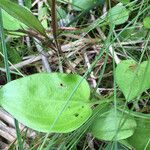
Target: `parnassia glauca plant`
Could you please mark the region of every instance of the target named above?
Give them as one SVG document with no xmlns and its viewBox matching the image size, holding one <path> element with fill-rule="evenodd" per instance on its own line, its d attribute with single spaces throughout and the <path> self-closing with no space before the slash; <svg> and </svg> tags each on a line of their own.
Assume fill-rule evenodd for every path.
<svg viewBox="0 0 150 150">
<path fill-rule="evenodd" d="M 88 84 L 85 78 L 71 97 L 70 96 L 71 93 L 82 78 L 81 76 L 72 74 L 56 73 L 39 73 L 18 79 L 11 82 L 3 86 L 0 90 L 0 105 L 13 116 L 18 120 L 27 126 L 38 131 L 47 132 L 63 133 L 67 133 L 75 130 L 81 126 L 89 119 L 92 114 L 92 110 L 90 98 L 90 89 Z M 126 113 L 126 111 L 121 111 L 118 106 L 117 114 L 114 109 L 111 105 L 105 108 L 105 111 L 96 118 L 91 126 L 89 131 L 94 136 L 99 139 L 109 141 L 114 140 L 118 140 L 127 139 L 129 143 L 133 144 L 132 143 L 139 139 L 134 138 L 134 141 L 132 137 L 133 135 L 135 137 L 134 132 L 137 136 L 140 131 L 136 126 L 140 126 L 140 118 L 143 123 L 150 124 L 150 120 L 146 117 L 141 117 L 141 119 L 139 114 Z M 138 65 L 134 60 L 124 60 L 117 66 L 116 70 L 117 82 L 119 86 L 123 92 L 125 96 L 127 101 L 132 100 L 138 96 L 144 91 L 150 88 L 148 72 L 150 72 L 149 61 L 146 61 Z M 66 102 L 68 102 L 64 110 L 57 120 L 52 128 L 51 127 L 55 119 L 58 116 L 59 112 Z M 132 93 L 130 97 L 130 84 L 134 85 Z M 148 142 L 148 135 L 144 134 L 145 138 Z M 145 77 L 147 82 L 146 82 L 141 79 Z M 127 86 L 124 90 L 122 84 Z M 69 101 L 66 100 L 70 97 Z"/>
<path fill-rule="evenodd" d="M 101 99 L 97 99 L 95 104 L 90 98 L 90 89 L 89 85 L 85 79 L 83 81 L 82 77 L 76 74 L 54 73 L 39 73 L 18 79 L 4 85 L 0 90 L 0 106 L 8 112 L 20 122 L 28 127 L 40 132 L 53 133 L 68 133 L 77 130 L 82 126 L 84 126 L 92 116 L 95 109 L 96 108 L 101 105 Z M 120 106 L 120 103 L 127 104 L 125 103 L 138 101 L 140 96 L 147 90 L 150 88 L 150 60 L 138 63 L 133 60 L 122 60 L 117 66 L 115 72 L 117 85 L 119 86 L 118 91 L 119 94 L 123 93 L 124 97 L 120 94 L 118 100 L 117 111 L 113 105 L 113 100 L 105 101 L 103 102 L 108 104 L 98 115 L 93 121 L 90 126 L 88 132 L 90 132 L 95 138 L 106 141 L 118 141 L 122 143 L 126 146 L 131 145 L 139 150 L 143 150 L 147 145 L 147 149 L 150 149 L 149 140 L 149 135 L 150 131 L 149 127 L 150 123 L 150 116 L 146 114 L 134 112 L 127 108 Z M 3 10 L 2 11 L 3 20 L 5 29 L 11 32 L 16 31 L 24 31 L 24 33 L 44 41 L 48 40 L 49 44 L 49 38 L 46 32 L 47 22 L 41 23 L 32 13 L 28 8 L 20 6 L 8 0 L 1 0 L 0 6 Z M 128 1 L 120 0 L 118 4 L 111 8 L 104 17 L 103 19 L 98 19 L 90 26 L 90 30 L 98 26 L 102 24 L 107 26 L 108 25 L 116 26 L 124 23 L 128 20 L 130 11 L 124 4 L 128 4 Z M 104 0 L 98 1 L 99 0 L 94 1 L 86 0 L 88 1 L 72 0 L 72 9 L 80 13 L 83 10 L 87 12 L 98 4 L 103 4 Z M 149 16 L 146 16 L 143 21 L 144 28 L 149 29 Z M 39 15 L 38 18 L 44 18 Z M 21 37 L 23 34 L 19 34 Z"/>
</svg>

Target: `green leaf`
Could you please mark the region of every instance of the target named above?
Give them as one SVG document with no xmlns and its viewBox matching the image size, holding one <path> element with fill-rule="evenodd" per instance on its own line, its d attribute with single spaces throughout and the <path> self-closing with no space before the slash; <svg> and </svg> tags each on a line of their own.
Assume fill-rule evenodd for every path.
<svg viewBox="0 0 150 150">
<path fill-rule="evenodd" d="M 38 18 L 41 22 L 41 24 L 42 24 L 44 28 L 48 28 L 48 24 L 47 17 L 48 12 L 47 7 L 40 7 L 39 10 L 38 14 Z"/>
<path fill-rule="evenodd" d="M 20 21 L 30 28 L 34 30 L 39 32 L 41 34 L 45 36 L 45 34 L 46 34 L 44 29 L 43 27 L 37 18 L 27 9 L 26 8 L 16 4 L 17 3 L 14 3 L 9 0 L 2 0 L 0 3 L 0 7 L 3 9 L 12 16 Z"/>
<path fill-rule="evenodd" d="M 133 148 L 134 147 L 130 144 L 129 143 L 127 140 L 128 139 L 122 139 L 124 140 L 119 140 L 119 144 L 120 143 L 126 147 L 127 148 L 129 149 L 127 150 L 132 150 Z M 124 148 L 123 150 L 125 150 Z"/>
<path fill-rule="evenodd" d="M 59 6 L 58 8 L 57 6 L 57 18 L 58 20 L 66 18 L 67 14 L 65 10 Z"/>
<path fill-rule="evenodd" d="M 146 28 L 142 28 L 142 27 L 137 29 L 135 28 L 127 28 L 123 30 L 119 36 L 119 39 L 122 41 L 126 41 L 127 42 L 139 40 L 144 40 L 146 35 L 147 35 L 147 30 L 144 29 Z"/>
<path fill-rule="evenodd" d="M 144 18 L 144 22 L 143 20 L 144 26 L 145 28 L 150 29 L 150 17 L 148 17 Z"/>
<path fill-rule="evenodd" d="M 20 62 L 22 59 L 19 53 L 15 48 L 9 46 L 11 45 L 7 44 L 6 45 L 8 53 L 8 58 L 10 62 L 14 64 Z M 0 67 L 4 67 L 3 58 L 0 54 Z M 3 53 L 2 46 L 1 45 L 1 41 L 0 43 L 0 52 Z"/>
<path fill-rule="evenodd" d="M 2 10 L 3 24 L 4 28 L 8 30 L 16 30 L 26 28 L 26 26 L 18 20 L 13 17 L 6 12 L 7 11 Z"/>
<path fill-rule="evenodd" d="M 14 48 L 13 47 L 9 47 L 9 49 L 7 49 L 9 53 L 8 56 L 10 62 L 14 64 L 21 62 L 22 59 L 18 51 Z"/>
<path fill-rule="evenodd" d="M 122 62 L 118 64 L 116 70 L 116 81 L 124 95 L 127 101 L 129 101 L 135 98 L 141 94 L 141 93 L 150 88 L 150 82 L 149 78 L 150 72 L 150 59 L 149 62 L 145 61 L 139 65 L 133 60 L 123 60 L 125 61 L 120 61 Z"/>
<path fill-rule="evenodd" d="M 136 118 L 137 120 L 137 127 L 134 133 L 131 137 L 128 138 L 128 142 L 138 150 L 146 150 L 150 150 L 150 144 L 149 139 L 150 141 L 150 117 L 149 120 L 140 118 Z M 147 144 L 147 148 L 145 149 L 145 148 Z M 149 144 L 147 143 L 149 142 Z"/>
<path fill-rule="evenodd" d="M 73 9 L 77 11 L 81 11 L 87 9 L 91 6 L 93 5 L 95 0 L 81 0 L 83 1 L 79 0 L 72 0 L 73 8 Z"/>
<path fill-rule="evenodd" d="M 129 17 L 129 11 L 124 7 L 126 6 L 124 6 L 120 3 L 118 4 L 112 8 L 108 11 L 107 17 L 109 24 L 118 25 L 125 23 L 127 21 Z"/>
<path fill-rule="evenodd" d="M 124 4 L 126 4 L 130 3 L 130 0 L 118 0 L 116 1 L 120 2 Z"/>
<path fill-rule="evenodd" d="M 51 126 L 66 103 L 66 101 L 75 87 L 82 78 L 78 75 L 58 73 L 44 73 L 40 74 L 37 74 L 29 76 L 10 82 L 1 88 L 0 92 L 1 102 L 1 106 L 7 111 L 15 118 L 22 123 L 27 126 L 38 131 L 47 132 L 53 132 L 64 133 L 72 131 L 76 129 L 82 125 L 90 116 L 92 112 L 89 103 L 90 89 L 88 84 L 85 79 L 80 85 L 70 101 L 66 108 L 60 116 L 53 128 L 50 130 Z"/>
<path fill-rule="evenodd" d="M 123 114 L 119 111 L 117 111 L 115 115 L 115 109 L 111 109 L 111 110 L 104 114 L 99 116 L 93 123 L 92 127 L 91 132 L 93 135 L 95 137 L 101 140 L 111 141 L 114 140 L 118 140 L 125 139 L 133 135 L 136 125 L 134 118 L 128 115 Z"/>
<path fill-rule="evenodd" d="M 102 4 L 104 4 L 105 1 L 103 0 L 81 0 L 83 1 L 79 0 L 72 0 L 72 5 L 74 6 L 72 6 L 74 10 L 78 11 L 82 11 L 90 8 L 91 7 L 92 9 L 92 6 Z"/>
<path fill-rule="evenodd" d="M 31 8 L 32 6 L 32 0 L 25 0 L 24 3 L 27 8 Z"/>
</svg>

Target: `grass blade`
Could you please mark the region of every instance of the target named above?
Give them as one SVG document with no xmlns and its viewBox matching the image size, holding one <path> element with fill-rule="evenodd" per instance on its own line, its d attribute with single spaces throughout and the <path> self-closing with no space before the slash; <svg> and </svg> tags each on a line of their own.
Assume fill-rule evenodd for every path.
<svg viewBox="0 0 150 150">
<path fill-rule="evenodd" d="M 4 0 L 0 2 L 0 7 L 5 10 L 5 11 L 11 15 L 15 18 L 22 22 L 23 23 L 30 28 L 34 30 L 39 32 L 41 34 L 45 36 L 46 36 L 45 30 L 43 26 L 42 26 L 40 22 L 30 11 L 23 7 L 8 0 Z"/>
<path fill-rule="evenodd" d="M 3 29 L 2 15 L 1 8 L 0 9 L 0 35 L 2 43 L 2 47 L 4 56 L 4 60 L 6 71 L 7 82 L 10 82 L 11 80 L 10 69 L 9 68 L 8 61 L 7 48 L 6 47 L 4 34 Z M 16 129 L 17 137 L 18 140 L 19 150 L 23 150 L 23 147 L 21 139 L 21 135 L 19 127 L 19 124 L 17 120 L 15 118 L 14 120 Z"/>
</svg>

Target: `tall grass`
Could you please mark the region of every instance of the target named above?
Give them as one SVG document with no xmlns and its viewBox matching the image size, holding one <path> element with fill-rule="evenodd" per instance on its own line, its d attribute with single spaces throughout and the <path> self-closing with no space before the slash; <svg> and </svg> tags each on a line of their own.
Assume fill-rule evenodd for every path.
<svg viewBox="0 0 150 150">
<path fill-rule="evenodd" d="M 6 45 L 5 40 L 4 32 L 3 27 L 3 25 L 2 12 L 0 7 L 0 34 L 2 46 L 3 53 L 4 55 L 4 61 L 6 72 L 7 82 L 10 82 L 11 81 L 11 77 L 8 61 L 8 57 Z M 23 146 L 21 137 L 21 133 L 19 128 L 19 124 L 17 120 L 15 118 L 14 121 L 16 129 L 17 138 L 18 142 L 19 150 L 23 150 Z"/>
</svg>

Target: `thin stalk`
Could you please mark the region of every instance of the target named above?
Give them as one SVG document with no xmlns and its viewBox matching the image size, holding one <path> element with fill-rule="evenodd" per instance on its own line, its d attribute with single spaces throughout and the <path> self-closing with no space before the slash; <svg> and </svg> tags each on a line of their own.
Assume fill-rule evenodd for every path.
<svg viewBox="0 0 150 150">
<path fill-rule="evenodd" d="M 8 61 L 8 57 L 7 50 L 5 42 L 5 39 L 3 27 L 2 12 L 0 7 L 0 34 L 2 46 L 3 53 L 4 55 L 4 61 L 6 72 L 7 82 L 10 82 L 11 81 L 11 77 Z M 19 127 L 19 124 L 17 120 L 15 118 L 14 121 L 16 130 L 17 138 L 18 142 L 19 150 L 23 150 L 23 147 L 21 139 L 21 135 Z"/>
<path fill-rule="evenodd" d="M 56 0 L 47 0 L 49 7 L 51 7 L 51 15 L 52 23 L 51 24 L 53 35 L 55 42 L 56 47 L 58 50 L 59 54 L 63 53 L 61 52 L 61 48 L 57 39 L 58 32 L 57 34 L 58 28 L 57 20 L 56 5 Z"/>
<path fill-rule="evenodd" d="M 58 32 L 57 34 L 58 28 L 57 20 L 56 5 L 56 0 L 47 0 L 48 4 L 51 9 L 51 14 L 52 24 L 51 22 L 52 31 L 54 39 L 57 52 L 58 53 L 59 63 L 60 64 L 59 67 L 60 72 L 63 72 L 62 61 L 62 57 L 61 59 L 62 55 L 64 57 L 62 52 L 61 47 L 57 38 L 58 36 Z"/>
</svg>

